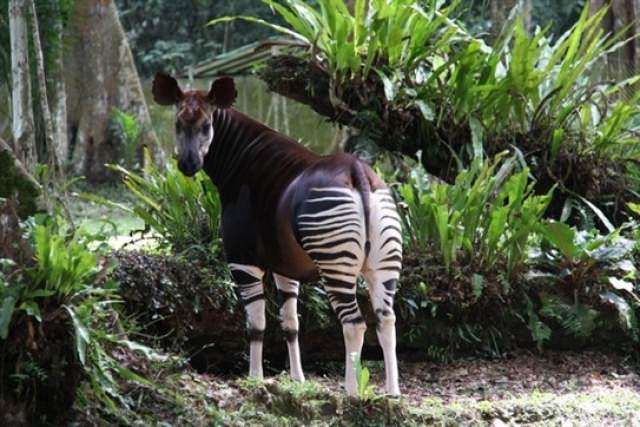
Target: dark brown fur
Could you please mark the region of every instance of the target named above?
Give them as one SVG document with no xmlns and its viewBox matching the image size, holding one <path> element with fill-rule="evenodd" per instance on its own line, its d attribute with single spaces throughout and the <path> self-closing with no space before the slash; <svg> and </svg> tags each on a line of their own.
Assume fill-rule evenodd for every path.
<svg viewBox="0 0 640 427">
<path fill-rule="evenodd" d="M 175 80 L 168 76 L 159 74 L 154 81 L 153 91 L 155 100 L 162 105 L 174 104 L 178 108 L 177 121 L 195 131 L 211 117 L 214 134 L 210 147 L 200 166 L 210 177 L 219 190 L 222 202 L 222 229 L 225 251 L 232 262 L 250 264 L 298 280 L 307 280 L 317 278 L 316 266 L 302 248 L 293 225 L 293 219 L 309 189 L 314 187 L 331 186 L 354 188 L 361 194 L 367 218 L 369 192 L 386 186 L 367 165 L 351 155 L 318 156 L 292 139 L 229 107 L 236 95 L 232 80 L 225 78 L 216 80 L 209 91 L 182 91 Z"/>
</svg>

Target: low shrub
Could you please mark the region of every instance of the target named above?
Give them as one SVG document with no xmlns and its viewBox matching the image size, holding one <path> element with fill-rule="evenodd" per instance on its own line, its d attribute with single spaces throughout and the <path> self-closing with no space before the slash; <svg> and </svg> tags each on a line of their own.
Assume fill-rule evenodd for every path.
<svg viewBox="0 0 640 427">
<path fill-rule="evenodd" d="M 429 178 L 419 169 L 414 169 L 408 182 L 400 185 L 399 190 L 404 206 L 401 212 L 405 231 L 405 255 L 396 307 L 399 319 L 400 346 L 423 349 L 429 357 L 444 360 L 461 353 L 472 352 L 498 357 L 514 346 L 580 347 L 605 343 L 621 347 L 637 343 L 638 283 L 633 257 L 635 241 L 624 237 L 635 232 L 630 224 L 603 236 L 596 230 L 578 232 L 564 223 L 544 220 L 543 213 L 551 196 L 534 196 L 526 168 L 517 172 L 513 167 L 513 159 L 498 159 L 491 162 L 474 161 L 468 170 L 461 171 L 452 185 Z"/>
<path fill-rule="evenodd" d="M 184 257 L 162 254 L 152 254 L 128 251 L 121 251 L 113 254 L 118 263 L 111 277 L 120 284 L 120 296 L 124 303 L 123 309 L 133 317 L 146 342 L 183 354 L 195 354 L 192 363 L 202 370 L 206 370 L 208 366 L 215 365 L 233 368 L 234 362 L 227 364 L 226 355 L 232 353 L 241 354 L 244 350 L 244 321 L 242 309 L 238 302 L 228 273 L 222 265 L 198 258 L 189 259 Z"/>
<path fill-rule="evenodd" d="M 534 255 L 531 260 L 533 266 L 528 278 L 539 307 L 537 312 L 530 311 L 529 322 L 534 340 L 540 345 L 551 340 L 557 347 L 568 339 L 580 342 L 611 342 L 615 341 L 637 343 L 639 330 L 636 316 L 640 307 L 640 290 L 638 286 L 638 274 L 633 258 L 635 242 L 622 236 L 619 229 L 603 236 L 594 230 L 590 232 L 582 231 L 578 232 L 563 223 L 549 222 L 542 227 L 545 243 Z"/>
<path fill-rule="evenodd" d="M 149 152 L 145 151 L 146 160 L 143 174 L 139 175 L 118 165 L 112 165 L 111 168 L 120 173 L 127 188 L 133 195 L 132 206 L 111 202 L 91 195 L 87 198 L 119 208 L 139 217 L 144 221 L 147 229 L 152 229 L 159 237 L 160 246 L 169 247 L 176 253 L 197 252 L 206 257 L 216 254 L 219 248 L 219 234 L 220 201 L 216 190 L 208 177 L 202 171 L 192 178 L 186 177 L 179 171 L 175 160 L 170 160 L 165 169 L 160 169 L 151 161 Z"/>
<path fill-rule="evenodd" d="M 536 232 L 551 196 L 537 196 L 533 194 L 533 184 L 529 179 L 529 169 L 525 168 L 518 172 L 514 170 L 517 164 L 514 157 L 503 162 L 503 155 L 499 155 L 492 162 L 476 158 L 469 167 L 458 174 L 453 185 L 428 180 L 423 170 L 419 168 L 413 171 L 410 181 L 399 188 L 405 207 L 402 213 L 405 228 L 405 240 L 412 250 L 418 252 L 423 251 L 435 244 L 439 245 L 438 253 L 441 257 L 441 261 L 447 270 L 461 258 L 474 264 L 473 268 L 478 274 L 495 268 L 499 262 L 504 269 L 505 278 L 510 279 L 522 272 L 526 265 L 529 238 Z"/>
<path fill-rule="evenodd" d="M 60 425 L 69 420 L 76 397 L 76 390 L 85 378 L 90 388 L 82 397 L 92 396 L 107 408 L 116 408 L 127 404 L 121 398 L 120 381 L 147 382 L 115 358 L 113 348 L 119 346 L 129 346 L 141 351 L 151 351 L 127 338 L 128 331 L 114 305 L 117 301 L 116 284 L 107 278 L 113 266 L 103 253 L 101 236 L 91 236 L 70 227 L 59 216 L 39 215 L 15 226 L 20 235 L 18 245 L 22 249 L 11 258 L 2 258 L 0 265 L 0 343 L 2 368 L 0 375 L 0 423 L 5 424 Z"/>
</svg>

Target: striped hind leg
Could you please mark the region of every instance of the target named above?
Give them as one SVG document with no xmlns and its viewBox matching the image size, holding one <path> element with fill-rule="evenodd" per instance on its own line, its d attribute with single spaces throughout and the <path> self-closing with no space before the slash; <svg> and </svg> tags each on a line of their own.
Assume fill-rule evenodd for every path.
<svg viewBox="0 0 640 427">
<path fill-rule="evenodd" d="M 365 230 L 362 203 L 358 194 L 347 188 L 332 187 L 312 189 L 310 196 L 304 204 L 297 218 L 297 226 L 301 239 L 302 246 L 315 263 L 322 279 L 328 298 L 342 325 L 345 347 L 345 388 L 349 395 L 357 395 L 357 384 L 355 371 L 354 358 L 360 358 L 366 326 L 356 300 L 356 281 L 363 264 L 364 254 Z"/>
<path fill-rule="evenodd" d="M 394 297 L 401 267 L 402 255 L 402 238 L 399 218 L 392 198 L 388 190 L 384 189 L 371 194 L 370 231 L 369 235 L 371 247 L 362 272 L 368 286 L 370 297 L 376 317 L 376 329 L 379 343 L 383 351 L 385 367 L 385 390 L 387 394 L 396 396 L 400 394 L 397 367 L 395 317 L 393 306 Z"/>
<path fill-rule="evenodd" d="M 277 287 L 282 297 L 283 302 L 280 308 L 280 319 L 282 328 L 286 335 L 289 359 L 290 363 L 290 373 L 292 378 L 301 382 L 305 380 L 302 368 L 298 338 L 299 324 L 297 310 L 297 303 L 299 287 L 299 282 L 274 273 L 273 276 Z"/>
<path fill-rule="evenodd" d="M 239 298 L 243 304 L 247 315 L 248 332 L 250 343 L 250 363 L 249 376 L 259 378 L 263 378 L 262 356 L 264 332 L 266 324 L 265 313 L 265 306 L 263 282 L 264 271 L 256 266 L 233 263 L 229 263 L 230 272 L 237 287 L 236 289 Z"/>
<path fill-rule="evenodd" d="M 355 279 L 348 287 L 342 286 L 347 283 L 342 281 L 337 289 L 336 282 L 325 278 L 325 288 L 330 300 L 332 307 L 337 314 L 342 326 L 345 349 L 345 388 L 348 395 L 353 396 L 357 396 L 357 383 L 355 367 L 355 361 L 360 360 L 364 339 L 366 329 L 366 325 L 362 316 L 356 300 L 356 283 Z"/>
</svg>

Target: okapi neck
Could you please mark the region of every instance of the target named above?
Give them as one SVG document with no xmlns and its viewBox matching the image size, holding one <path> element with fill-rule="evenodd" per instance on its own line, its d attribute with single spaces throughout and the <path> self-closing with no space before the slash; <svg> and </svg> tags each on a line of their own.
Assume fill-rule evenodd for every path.
<svg viewBox="0 0 640 427">
<path fill-rule="evenodd" d="M 213 114 L 212 120 L 214 132 L 212 144 L 204 160 L 204 169 L 218 189 L 223 201 L 235 199 L 243 186 L 247 186 L 253 194 L 261 194 L 265 203 L 277 202 L 268 196 L 281 194 L 289 183 L 307 167 L 321 158 L 290 138 L 233 109 L 218 109 Z"/>
</svg>

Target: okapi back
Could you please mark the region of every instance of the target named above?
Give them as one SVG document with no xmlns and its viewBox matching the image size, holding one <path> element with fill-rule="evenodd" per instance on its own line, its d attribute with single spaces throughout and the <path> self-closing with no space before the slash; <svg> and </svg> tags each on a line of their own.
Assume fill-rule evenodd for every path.
<svg viewBox="0 0 640 427">
<path fill-rule="evenodd" d="M 318 162 L 321 158 L 288 137 L 271 129 L 264 125 L 233 109 L 217 109 L 213 114 L 213 127 L 215 131 L 210 150 L 204 160 L 203 170 L 209 175 L 219 191 L 223 205 L 235 200 L 243 187 L 249 189 L 254 220 L 258 226 L 258 233 L 262 239 L 264 245 L 277 251 L 278 246 L 271 231 L 275 229 L 276 221 L 276 208 L 279 198 L 290 183 L 306 169 Z"/>
</svg>

